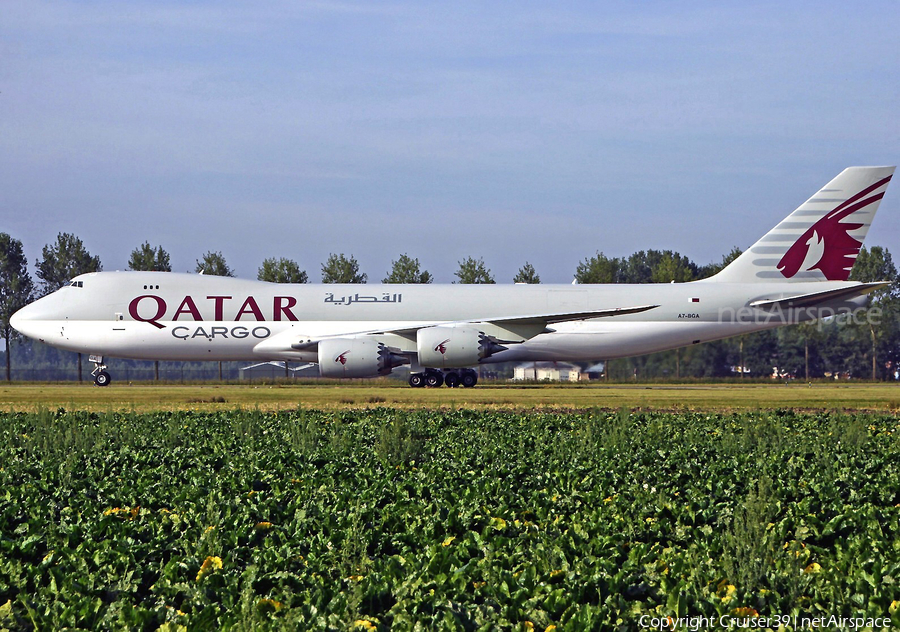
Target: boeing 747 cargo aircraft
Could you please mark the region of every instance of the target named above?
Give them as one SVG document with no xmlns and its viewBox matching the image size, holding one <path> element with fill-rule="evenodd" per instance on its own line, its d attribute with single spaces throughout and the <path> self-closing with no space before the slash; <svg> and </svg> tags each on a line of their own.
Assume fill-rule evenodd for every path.
<svg viewBox="0 0 900 632">
<path fill-rule="evenodd" d="M 852 167 L 844 170 L 718 274 L 696 282 L 640 285 L 290 285 L 212 276 L 149 272 L 98 272 L 78 276 L 64 287 L 16 312 L 10 324 L 24 335 L 62 349 L 91 354 L 96 385 L 108 385 L 111 379 L 104 362 L 110 357 L 156 360 L 284 360 L 317 363 L 322 377 L 352 378 L 382 376 L 409 364 L 411 386 L 474 386 L 478 377 L 473 366 L 508 361 L 592 361 L 652 353 L 847 312 L 865 306 L 867 294 L 887 284 L 848 282 L 850 271 L 894 171 L 894 167 Z"/>
</svg>

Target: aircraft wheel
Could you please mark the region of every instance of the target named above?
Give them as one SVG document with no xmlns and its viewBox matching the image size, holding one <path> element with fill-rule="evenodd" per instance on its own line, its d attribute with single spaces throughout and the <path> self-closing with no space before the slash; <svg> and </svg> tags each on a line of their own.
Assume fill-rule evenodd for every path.
<svg viewBox="0 0 900 632">
<path fill-rule="evenodd" d="M 95 385 L 100 386 L 108 386 L 111 381 L 111 377 L 109 373 L 105 371 L 102 371 L 95 375 L 94 381 Z"/>
<path fill-rule="evenodd" d="M 434 388 L 442 386 L 444 382 L 444 377 L 441 372 L 433 371 L 428 371 L 425 375 L 425 382 L 428 387 L 434 387 Z"/>
<path fill-rule="evenodd" d="M 474 387 L 477 383 L 477 373 L 473 371 L 469 370 L 464 373 L 461 377 L 461 382 L 464 387 L 469 388 Z"/>
<path fill-rule="evenodd" d="M 410 386 L 416 388 L 425 386 L 425 378 L 424 374 L 420 373 L 412 373 L 409 377 L 408 382 Z"/>
<path fill-rule="evenodd" d="M 460 383 L 460 379 L 459 375 L 455 372 L 448 372 L 444 377 L 444 382 L 446 386 L 450 388 L 454 388 L 458 387 Z"/>
</svg>

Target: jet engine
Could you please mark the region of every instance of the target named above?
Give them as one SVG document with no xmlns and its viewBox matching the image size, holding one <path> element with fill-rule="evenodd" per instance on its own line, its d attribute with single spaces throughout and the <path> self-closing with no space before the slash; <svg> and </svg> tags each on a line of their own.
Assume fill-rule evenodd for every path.
<svg viewBox="0 0 900 632">
<path fill-rule="evenodd" d="M 357 338 L 335 338 L 318 341 L 318 356 L 319 372 L 322 377 L 337 378 L 359 378 L 380 376 L 389 374 L 393 368 L 409 363 L 409 357 L 399 354 L 399 349 L 390 347 L 372 338 L 361 337 Z"/>
<path fill-rule="evenodd" d="M 507 349 L 499 343 L 497 339 L 471 326 L 437 326 L 421 329 L 417 333 L 417 350 L 419 363 L 424 367 L 437 368 L 459 368 L 475 365 L 494 354 Z"/>
</svg>

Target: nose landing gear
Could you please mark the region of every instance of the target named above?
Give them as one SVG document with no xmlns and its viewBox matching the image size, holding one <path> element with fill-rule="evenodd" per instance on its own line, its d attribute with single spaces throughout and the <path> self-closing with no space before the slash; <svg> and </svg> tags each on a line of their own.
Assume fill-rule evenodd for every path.
<svg viewBox="0 0 900 632">
<path fill-rule="evenodd" d="M 89 359 L 95 366 L 90 375 L 94 376 L 94 384 L 97 386 L 108 386 L 111 382 L 111 376 L 106 370 L 106 366 L 103 362 L 103 357 L 96 355 L 90 355 Z"/>
</svg>

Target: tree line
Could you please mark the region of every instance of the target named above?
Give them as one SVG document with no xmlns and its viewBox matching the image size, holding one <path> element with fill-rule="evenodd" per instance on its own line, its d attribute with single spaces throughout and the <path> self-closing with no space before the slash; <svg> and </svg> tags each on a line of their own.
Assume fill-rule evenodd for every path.
<svg viewBox="0 0 900 632">
<path fill-rule="evenodd" d="M 892 380 L 900 364 L 900 284 L 889 250 L 877 246 L 861 250 L 851 273 L 851 281 L 893 281 L 891 286 L 873 294 L 871 306 L 878 309 L 878 317 L 848 324 L 835 319 L 752 334 L 689 348 L 620 361 L 606 371 L 616 377 L 721 377 L 735 374 L 770 375 L 775 371 L 796 377 L 850 376 Z M 10 342 L 17 337 L 9 322 L 11 314 L 35 299 L 55 291 L 77 275 L 103 270 L 100 258 L 91 254 L 76 235 L 60 233 L 54 243 L 45 245 L 35 264 L 36 283 L 31 277 L 21 241 L 0 232 L 0 333 L 5 341 L 6 379 L 10 380 Z M 700 265 L 672 250 L 643 250 L 626 257 L 609 257 L 600 252 L 578 263 L 573 281 L 580 284 L 609 283 L 656 283 L 687 282 L 713 276 L 741 254 L 741 249 L 734 248 L 718 262 Z M 321 266 L 322 283 L 367 283 L 368 277 L 354 256 L 332 253 Z M 256 275 L 259 280 L 280 283 L 309 283 L 309 275 L 294 260 L 282 257 L 265 258 Z M 146 241 L 131 252 L 126 268 L 131 270 L 172 272 L 169 252 Z M 431 283 L 434 277 L 420 265 L 419 260 L 402 253 L 382 279 L 382 283 Z M 455 284 L 495 284 L 494 276 L 482 258 L 467 257 L 458 262 Z M 220 251 L 209 251 L 196 261 L 195 272 L 210 275 L 234 277 L 234 272 Z M 512 279 L 516 283 L 541 283 L 540 277 L 532 264 L 526 262 Z"/>
</svg>

